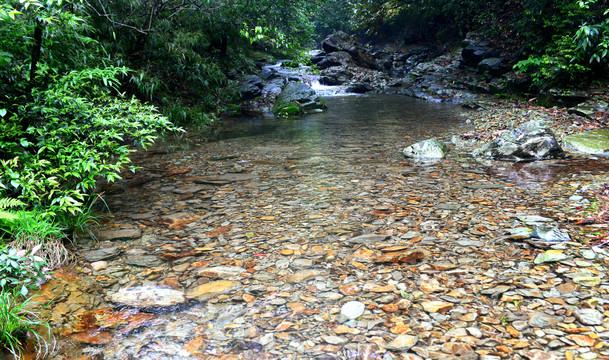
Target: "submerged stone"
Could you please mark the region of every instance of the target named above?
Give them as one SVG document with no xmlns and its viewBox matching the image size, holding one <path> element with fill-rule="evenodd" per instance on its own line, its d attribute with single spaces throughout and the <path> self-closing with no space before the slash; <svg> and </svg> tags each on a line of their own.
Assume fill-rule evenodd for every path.
<svg viewBox="0 0 609 360">
<path fill-rule="evenodd" d="M 570 135 L 563 139 L 563 147 L 580 152 L 590 154 L 604 154 L 609 153 L 609 129 L 598 129 Z"/>
<path fill-rule="evenodd" d="M 404 156 L 411 158 L 418 159 L 440 159 L 445 157 L 447 150 L 447 146 L 443 143 L 435 139 L 428 139 L 412 145 L 406 147 L 403 151 Z"/>
<path fill-rule="evenodd" d="M 122 289 L 108 297 L 110 301 L 118 304 L 133 307 L 140 307 L 144 308 L 151 307 L 166 307 L 180 304 L 186 301 L 183 291 L 153 287 L 133 287 L 135 288 Z"/>
</svg>

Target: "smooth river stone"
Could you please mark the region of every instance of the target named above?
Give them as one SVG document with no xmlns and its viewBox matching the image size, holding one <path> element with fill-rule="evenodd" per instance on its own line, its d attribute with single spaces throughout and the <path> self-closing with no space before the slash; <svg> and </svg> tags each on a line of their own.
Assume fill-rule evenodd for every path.
<svg viewBox="0 0 609 360">
<path fill-rule="evenodd" d="M 149 307 L 167 307 L 184 303 L 186 299 L 183 292 L 178 290 L 150 287 L 135 287 L 133 288 L 121 289 L 116 293 L 109 295 L 109 300 L 112 302 L 123 305 L 133 307 L 140 307 L 144 308 Z"/>
<path fill-rule="evenodd" d="M 409 335 L 399 335 L 386 345 L 387 350 L 398 351 L 406 351 L 412 348 L 418 341 L 418 337 Z"/>
<path fill-rule="evenodd" d="M 567 231 L 553 226 L 537 225 L 533 230 L 531 234 L 532 237 L 535 237 L 545 241 L 552 242 L 565 242 L 570 241 L 570 237 Z"/>
<path fill-rule="evenodd" d="M 200 269 L 198 273 L 199 276 L 214 278 L 227 278 L 240 277 L 242 273 L 246 272 L 245 268 L 237 266 L 218 266 L 214 267 Z"/>
<path fill-rule="evenodd" d="M 205 301 L 213 298 L 219 295 L 230 291 L 237 288 L 242 284 L 236 281 L 221 280 L 207 283 L 200 285 L 188 291 L 186 295 L 189 298 L 193 298 L 200 301 Z"/>
<path fill-rule="evenodd" d="M 357 301 L 351 301 L 344 304 L 341 308 L 341 315 L 345 318 L 349 320 L 357 319 L 358 317 L 362 316 L 365 310 L 365 304 L 361 302 Z"/>
<path fill-rule="evenodd" d="M 578 321 L 583 324 L 592 326 L 603 325 L 604 315 L 600 312 L 594 309 L 576 309 L 573 314 Z"/>
<path fill-rule="evenodd" d="M 286 281 L 290 283 L 298 283 L 309 280 L 318 276 L 322 276 L 326 274 L 322 272 L 317 270 L 301 270 L 287 277 Z"/>
</svg>

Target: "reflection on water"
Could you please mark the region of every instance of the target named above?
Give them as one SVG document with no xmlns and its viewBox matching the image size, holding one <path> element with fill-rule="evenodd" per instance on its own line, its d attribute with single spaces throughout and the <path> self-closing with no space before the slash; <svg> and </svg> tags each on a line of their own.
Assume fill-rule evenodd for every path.
<svg viewBox="0 0 609 360">
<path fill-rule="evenodd" d="M 445 104 L 435 104 L 399 95 L 368 95 L 366 96 L 346 96 L 325 98 L 329 109 L 325 112 L 309 115 L 296 119 L 277 119 L 272 117 L 231 119 L 227 121 L 224 127 L 219 133 L 219 138 L 224 139 L 265 134 L 268 136 L 299 141 L 331 144 L 345 142 L 373 143 L 378 142 L 385 143 L 404 139 L 421 140 L 430 137 L 436 137 L 462 126 L 462 122 L 456 117 L 460 108 Z"/>
</svg>

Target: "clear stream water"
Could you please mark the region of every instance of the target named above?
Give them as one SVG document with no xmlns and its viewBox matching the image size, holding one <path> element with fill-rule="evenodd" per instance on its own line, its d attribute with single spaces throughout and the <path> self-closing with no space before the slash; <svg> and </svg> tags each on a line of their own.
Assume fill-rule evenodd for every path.
<svg viewBox="0 0 609 360">
<path fill-rule="evenodd" d="M 192 288 L 198 280 L 186 262 L 211 261 L 210 267 L 221 261 L 235 260 L 259 263 L 260 280 L 249 278 L 240 279 L 245 293 L 255 285 L 277 286 L 277 293 L 253 292 L 256 302 L 194 303 L 154 314 L 154 319 L 126 332 L 123 327 L 94 329 L 89 331 L 108 332 L 106 345 L 79 344 L 72 336 L 62 339 L 63 349 L 78 348 L 89 354 L 101 354 L 104 360 L 143 359 L 198 359 L 229 352 L 261 351 L 269 341 L 277 341 L 276 353 L 295 358 L 310 358 L 298 352 L 308 338 L 316 339 L 318 326 L 309 326 L 303 336 L 294 331 L 293 343 L 273 338 L 272 331 L 276 324 L 260 334 L 246 338 L 245 329 L 256 325 L 263 328 L 276 319 L 289 320 L 289 312 L 278 293 L 294 293 L 290 301 L 309 294 L 298 284 L 285 284 L 280 270 L 291 266 L 289 258 L 264 256 L 298 238 L 322 242 L 312 234 L 339 226 L 357 228 L 375 211 L 385 213 L 397 199 L 391 191 L 422 197 L 421 202 L 430 201 L 421 211 L 423 215 L 433 209 L 431 200 L 467 202 L 467 194 L 458 192 L 460 200 L 447 192 L 476 181 L 471 173 L 491 175 L 498 181 L 547 188 L 546 184 L 579 171 L 596 172 L 606 166 L 606 162 L 581 158 L 574 168 L 572 160 L 524 164 L 497 163 L 491 166 L 479 163 L 467 155 L 468 150 L 453 146 L 447 158 L 436 164 L 415 164 L 405 159 L 401 152 L 406 145 L 433 137 L 449 142 L 453 134 L 472 130 L 461 115 L 462 109 L 453 105 L 431 103 L 403 96 L 367 95 L 363 96 L 333 96 L 326 99 L 328 111 L 295 119 L 284 120 L 271 117 L 228 119 L 219 134 L 220 140 L 190 147 L 181 151 L 144 153 L 136 157 L 135 164 L 143 167 L 143 177 L 149 176 L 148 169 L 191 168 L 187 175 L 156 176 L 139 188 L 107 197 L 108 205 L 115 214 L 112 222 L 140 226 L 140 222 L 129 215 L 150 213 L 152 218 L 144 227 L 147 240 L 118 242 L 126 252 L 161 255 L 160 249 L 175 237 L 195 241 L 199 247 L 218 240 L 204 234 L 224 224 L 230 224 L 233 228 L 224 235 L 231 249 L 242 248 L 243 252 L 228 253 L 224 246 L 215 245 L 220 253 L 205 253 L 176 261 L 158 261 L 156 268 L 161 268 L 162 277 L 149 280 L 142 268 L 125 265 L 121 257 L 107 261 L 113 271 L 78 275 L 93 282 L 101 277 L 121 276 L 117 285 L 89 291 L 98 301 L 83 305 L 88 310 L 117 306 L 106 301 L 108 293 L 119 291 L 129 278 L 129 285 L 163 286 L 161 279 L 168 277 L 179 279 L 184 289 Z M 259 180 L 206 189 L 207 197 L 187 197 L 172 190 L 189 185 L 188 176 L 210 175 L 235 171 L 244 171 L 259 176 Z M 175 233 L 153 221 L 167 212 L 187 211 L 198 206 L 208 212 L 205 218 Z M 306 305 L 324 311 L 337 305 L 337 301 L 322 300 Z M 328 279 L 316 285 L 320 292 L 336 292 L 337 285 Z M 259 243 L 250 242 L 246 233 L 272 234 Z M 419 175 L 423 186 L 417 190 L 425 193 L 408 193 L 408 184 L 417 185 Z M 266 217 L 270 214 L 276 219 L 272 223 L 246 220 Z M 352 253 L 351 249 L 337 248 L 337 254 Z M 88 263 L 79 258 L 77 266 L 87 267 Z M 180 247 L 188 243 L 176 241 L 173 246 Z M 321 260 L 329 270 L 333 263 Z M 437 179 L 434 170 L 442 175 Z M 500 193 L 506 200 L 509 194 Z M 332 187 L 331 193 L 323 187 Z"/>
</svg>

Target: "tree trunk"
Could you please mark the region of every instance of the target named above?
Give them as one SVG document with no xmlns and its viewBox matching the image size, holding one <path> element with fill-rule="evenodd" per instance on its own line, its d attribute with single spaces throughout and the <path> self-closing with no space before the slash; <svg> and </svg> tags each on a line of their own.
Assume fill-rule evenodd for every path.
<svg viewBox="0 0 609 360">
<path fill-rule="evenodd" d="M 29 86 L 31 90 L 34 87 L 37 68 L 38 63 L 40 59 L 41 54 L 42 40 L 42 33 L 43 29 L 41 23 L 37 21 L 37 24 L 34 30 L 34 44 L 32 45 L 31 56 L 31 62 L 30 73 Z"/>
</svg>

